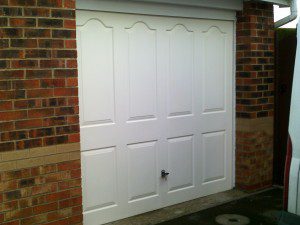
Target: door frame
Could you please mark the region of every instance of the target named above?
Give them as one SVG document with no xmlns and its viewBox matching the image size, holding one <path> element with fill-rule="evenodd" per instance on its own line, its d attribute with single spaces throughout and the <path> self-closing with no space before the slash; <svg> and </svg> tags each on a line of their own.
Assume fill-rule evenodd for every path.
<svg viewBox="0 0 300 225">
<path fill-rule="evenodd" d="M 236 37 L 237 37 L 236 32 L 236 26 L 237 22 L 235 17 L 234 21 L 233 34 L 233 52 L 234 50 L 233 57 L 233 67 L 232 86 L 233 90 L 232 91 L 232 116 L 232 160 L 232 188 L 235 188 L 236 184 L 236 138 L 237 138 L 236 133 L 236 118 L 237 120 L 236 113 L 236 51 L 237 42 Z"/>
</svg>

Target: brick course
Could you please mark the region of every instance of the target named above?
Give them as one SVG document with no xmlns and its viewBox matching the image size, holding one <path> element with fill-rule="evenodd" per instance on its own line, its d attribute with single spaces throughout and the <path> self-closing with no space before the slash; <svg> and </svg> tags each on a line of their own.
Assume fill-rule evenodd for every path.
<svg viewBox="0 0 300 225">
<path fill-rule="evenodd" d="M 273 161 L 273 132 L 274 98 L 274 31 L 273 8 L 272 4 L 264 3 L 252 2 L 244 2 L 244 10 L 237 13 L 237 32 L 236 73 L 236 115 L 237 119 L 236 148 L 236 183 L 237 187 L 248 190 L 255 190 L 267 187 L 272 185 Z"/>
<path fill-rule="evenodd" d="M 77 58 L 75 33 L 75 0 L 2 0 L 0 6 L 0 35 L 1 39 L 0 46 L 0 127 L 5 127 L 0 136 L 0 151 L 9 151 L 74 142 L 79 142 L 78 107 L 77 70 L 76 58 Z"/>
</svg>

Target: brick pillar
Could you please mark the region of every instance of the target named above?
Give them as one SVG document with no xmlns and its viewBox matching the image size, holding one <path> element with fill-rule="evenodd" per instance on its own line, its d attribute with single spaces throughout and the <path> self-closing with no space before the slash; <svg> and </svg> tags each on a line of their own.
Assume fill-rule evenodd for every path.
<svg viewBox="0 0 300 225">
<path fill-rule="evenodd" d="M 237 123 L 236 132 L 236 187 L 246 190 L 255 190 L 265 188 L 272 185 L 273 168 L 273 150 L 274 86 L 274 35 L 273 6 L 267 3 L 245 2 L 243 11 L 237 13 L 237 45 L 236 90 L 236 99 L 237 103 L 236 108 Z"/>
<path fill-rule="evenodd" d="M 0 0 L 0 224 L 81 224 L 82 220 L 81 180 L 80 157 L 78 104 L 75 7 L 75 0 Z"/>
</svg>

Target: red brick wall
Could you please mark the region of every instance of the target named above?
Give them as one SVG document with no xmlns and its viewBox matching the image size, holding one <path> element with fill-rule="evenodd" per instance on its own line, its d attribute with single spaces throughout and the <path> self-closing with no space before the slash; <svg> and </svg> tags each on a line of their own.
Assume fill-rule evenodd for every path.
<svg viewBox="0 0 300 225">
<path fill-rule="evenodd" d="M 73 225 L 82 223 L 82 213 L 79 130 L 76 37 L 75 12 L 75 0 L 0 0 L 0 225 L 31 224 L 68 224 Z"/>
<path fill-rule="evenodd" d="M 74 142 L 79 142 L 78 109 L 77 71 L 76 52 L 75 0 L 0 0 L 0 86 L 0 127 L 1 133 L 0 152 Z"/>
<path fill-rule="evenodd" d="M 53 225 L 68 224 L 70 225 L 81 224 L 82 220 L 82 206 L 80 168 L 80 160 L 75 160 L 64 162 L 37 166 L 35 167 L 0 172 L 0 224 L 5 225 L 27 225 L 44 224 Z"/>
<path fill-rule="evenodd" d="M 244 189 L 253 190 L 263 188 L 272 185 L 273 159 L 273 126 L 274 104 L 274 32 L 273 9 L 273 4 L 252 2 L 245 2 L 243 11 L 237 13 L 237 53 L 236 76 L 236 98 L 237 126 L 236 173 L 236 182 L 237 186 Z"/>
</svg>

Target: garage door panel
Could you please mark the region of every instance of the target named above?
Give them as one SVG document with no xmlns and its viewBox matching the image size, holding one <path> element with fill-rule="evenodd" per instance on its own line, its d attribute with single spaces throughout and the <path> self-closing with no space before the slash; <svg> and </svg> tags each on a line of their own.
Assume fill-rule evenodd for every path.
<svg viewBox="0 0 300 225">
<path fill-rule="evenodd" d="M 207 133 L 214 132 L 220 130 L 226 130 L 226 132 L 230 132 L 230 129 L 228 129 L 228 125 L 232 124 L 231 123 L 231 117 L 229 117 L 227 113 L 221 113 L 215 112 L 217 113 L 211 113 L 203 114 L 203 119 L 201 125 L 202 131 L 203 133 Z"/>
<path fill-rule="evenodd" d="M 203 181 L 204 183 L 219 180 L 225 178 L 226 162 L 226 135 L 225 131 L 218 131 L 214 132 L 203 134 Z"/>
<path fill-rule="evenodd" d="M 92 151 L 85 152 L 82 154 L 83 176 L 84 211 L 113 207 L 117 206 L 117 181 L 116 158 L 116 147 L 111 147 Z M 106 175 L 109 173 L 109 176 Z"/>
<path fill-rule="evenodd" d="M 178 137 L 186 136 L 195 134 L 195 129 L 193 126 L 198 123 L 196 119 L 176 118 L 178 119 L 170 120 L 168 122 L 168 127 L 167 138 Z"/>
<path fill-rule="evenodd" d="M 96 126 L 91 126 L 81 127 L 81 136 L 84 138 L 81 138 L 81 150 L 83 151 L 101 148 L 116 145 L 116 143 L 118 132 L 117 128 L 115 124 L 110 125 Z"/>
<path fill-rule="evenodd" d="M 103 208 L 99 210 L 93 210 L 85 212 L 83 212 L 83 224 L 86 225 L 94 225 L 105 224 L 112 221 L 122 219 L 128 217 L 128 210 L 123 208 L 118 205 L 115 207 L 109 207 Z"/>
<path fill-rule="evenodd" d="M 226 38 L 226 34 L 221 31 L 218 27 L 212 26 L 208 31 L 204 32 L 204 38 L 203 67 L 204 71 L 203 90 L 203 108 L 204 112 L 210 112 L 225 111 L 226 82 L 225 78 L 227 73 L 226 68 L 227 42 Z"/>
<path fill-rule="evenodd" d="M 172 29 L 167 31 L 169 38 L 169 65 L 168 88 L 168 117 L 191 115 L 193 112 L 193 88 L 194 66 L 194 32 L 189 30 L 182 24 L 177 24 Z"/>
<path fill-rule="evenodd" d="M 85 74 L 85 77 L 80 77 L 81 89 L 80 87 L 81 101 L 81 121 L 82 125 L 99 124 L 105 124 L 115 122 L 115 100 L 114 77 L 113 41 L 113 29 L 105 26 L 102 22 L 96 19 L 92 19 L 82 26 L 78 28 L 78 48 L 80 48 L 81 56 L 79 59 L 79 68 L 80 72 Z"/>
<path fill-rule="evenodd" d="M 188 136 L 180 137 L 176 137 L 168 139 L 168 170 L 170 174 L 167 181 L 168 183 L 168 191 L 171 192 L 178 191 L 190 187 L 194 187 L 194 141 L 193 134 Z"/>
<path fill-rule="evenodd" d="M 150 142 L 146 142 L 128 145 L 128 183 L 129 187 L 128 194 L 128 201 L 130 202 L 142 200 L 146 198 L 157 197 L 158 195 L 158 183 L 157 185 L 158 180 L 157 171 L 158 171 L 157 164 L 157 141 L 152 141 Z"/>
<path fill-rule="evenodd" d="M 212 194 L 231 189 L 232 187 L 232 180 L 231 176 L 232 172 L 232 158 L 231 149 L 232 143 L 231 136 L 231 132 L 219 130 L 214 132 L 203 134 L 203 148 L 204 150 L 203 155 L 203 159 L 206 162 L 210 162 L 218 166 L 211 169 L 208 164 L 203 163 L 203 167 L 207 167 L 204 170 L 202 167 L 203 173 L 203 178 L 201 187 L 201 191 L 208 194 Z M 213 156 L 216 154 L 218 157 Z"/>
<path fill-rule="evenodd" d="M 161 131 L 157 128 L 158 121 L 156 120 L 152 120 L 154 121 L 148 120 L 150 121 L 138 122 L 128 123 L 126 127 L 126 133 L 123 133 L 122 135 L 126 141 L 126 144 L 136 143 L 140 143 L 150 141 L 161 139 L 160 138 Z"/>
<path fill-rule="evenodd" d="M 156 118 L 157 100 L 157 37 L 156 30 L 150 28 L 145 22 L 137 22 L 130 28 L 126 28 L 128 35 L 128 54 L 129 58 L 128 67 L 129 81 L 128 85 L 129 91 L 129 120 L 134 121 L 146 119 Z"/>
</svg>

